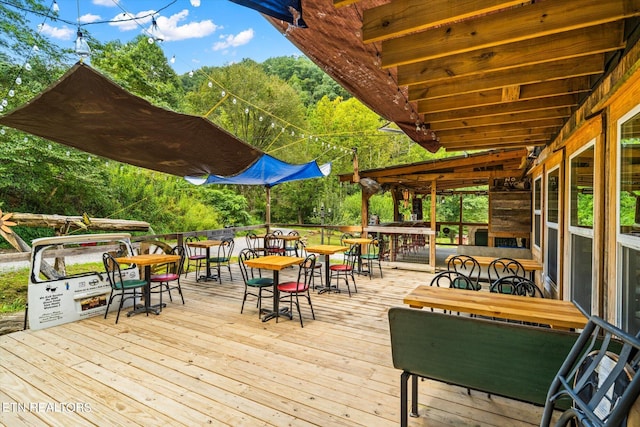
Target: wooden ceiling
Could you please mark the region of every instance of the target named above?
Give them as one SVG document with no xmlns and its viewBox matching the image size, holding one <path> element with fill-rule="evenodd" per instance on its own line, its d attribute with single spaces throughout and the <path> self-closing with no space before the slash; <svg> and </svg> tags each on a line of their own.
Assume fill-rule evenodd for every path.
<svg viewBox="0 0 640 427">
<path fill-rule="evenodd" d="M 626 50 L 637 41 L 640 10 L 640 0 L 542 0 L 534 1 L 492 0 L 302 0 L 303 16 L 309 28 L 289 29 L 280 21 L 272 20 L 302 51 L 355 96 L 383 117 L 396 123 L 415 141 L 433 152 L 440 147 L 453 151 L 543 146 L 552 142 L 562 126 L 608 71 L 616 65 Z"/>
</svg>

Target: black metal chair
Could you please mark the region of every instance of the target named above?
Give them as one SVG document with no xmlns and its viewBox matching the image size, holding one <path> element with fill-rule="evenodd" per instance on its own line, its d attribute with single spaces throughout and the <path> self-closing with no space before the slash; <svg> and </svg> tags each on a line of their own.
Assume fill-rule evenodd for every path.
<svg viewBox="0 0 640 427">
<path fill-rule="evenodd" d="M 356 293 L 357 293 L 357 288 L 354 275 L 354 269 L 358 247 L 359 245 L 355 244 L 350 246 L 349 252 L 351 255 L 343 257 L 343 264 L 335 264 L 330 266 L 330 280 L 329 287 L 335 276 L 336 282 L 336 289 L 339 289 L 339 282 L 341 278 L 345 281 L 348 291 L 349 296 L 351 296 L 349 281 L 350 276 Z"/>
<path fill-rule="evenodd" d="M 525 277 L 514 275 L 502 277 L 493 282 L 490 287 L 490 292 L 493 292 L 507 294 L 544 298 L 544 295 L 540 288 L 532 281 Z"/>
<path fill-rule="evenodd" d="M 377 263 L 382 279 L 383 275 L 381 265 L 381 256 L 383 252 L 383 245 L 382 240 L 375 239 L 367 245 L 367 252 L 361 255 L 362 260 L 367 269 L 370 279 L 372 278 L 373 272 L 374 263 Z"/>
<path fill-rule="evenodd" d="M 324 265 L 322 262 L 318 262 L 317 257 L 314 267 L 314 278 L 312 287 L 315 289 L 318 287 L 323 288 L 324 286 L 324 275 L 323 271 Z M 309 254 L 306 249 L 307 246 L 305 241 L 301 239 L 299 242 L 301 250 L 301 255 L 306 258 Z M 320 281 L 319 287 L 315 282 L 315 277 L 319 277 Z"/>
<path fill-rule="evenodd" d="M 185 239 L 185 248 L 187 252 L 187 266 L 185 272 L 185 277 L 187 277 L 189 271 L 192 264 L 194 264 L 196 268 L 196 278 L 200 277 L 200 270 L 203 264 L 206 260 L 206 255 L 203 248 L 190 247 L 189 243 L 200 241 L 197 237 L 193 236 Z"/>
<path fill-rule="evenodd" d="M 477 260 L 471 256 L 465 255 L 455 255 L 448 260 L 447 269 L 460 273 L 468 277 L 473 285 L 473 290 L 480 290 L 481 288 L 480 279 L 481 267 Z"/>
<path fill-rule="evenodd" d="M 516 260 L 506 257 L 501 257 L 493 260 L 488 266 L 488 273 L 489 283 L 492 284 L 501 277 L 510 276 L 517 276 L 526 277 L 526 271 L 521 263 Z"/>
<path fill-rule="evenodd" d="M 259 238 L 255 233 L 250 232 L 245 236 L 247 247 L 254 250 L 258 255 L 263 255 L 266 253 L 264 245 L 264 239 Z"/>
<path fill-rule="evenodd" d="M 124 303 L 128 299 L 134 299 L 134 306 L 143 293 L 143 289 L 147 284 L 147 280 L 133 279 L 124 279 L 121 270 L 120 265 L 110 253 L 104 253 L 102 258 L 108 280 L 111 286 L 111 291 L 105 312 L 104 318 L 106 319 L 110 305 L 115 297 L 120 297 L 119 305 L 115 323 L 117 324 L 119 320 L 119 315 Z"/>
<path fill-rule="evenodd" d="M 283 246 L 283 241 L 277 237 L 277 235 L 273 233 L 266 233 L 264 240 L 264 245 L 265 251 L 267 255 L 285 255 L 285 250 Z"/>
<path fill-rule="evenodd" d="M 172 300 L 171 290 L 177 290 L 181 298 L 183 304 L 185 303 L 180 283 L 180 276 L 182 275 L 185 261 L 185 247 L 177 245 L 172 249 L 171 253 L 180 256 L 180 260 L 176 263 L 169 263 L 165 265 L 166 271 L 160 274 L 152 274 L 149 280 L 151 288 L 150 293 L 160 293 L 160 307 L 164 307 L 162 293 L 167 292 L 171 302 Z"/>
<path fill-rule="evenodd" d="M 299 296 L 302 296 L 306 298 L 310 307 L 313 319 L 315 320 L 315 316 L 310 296 L 310 288 L 312 287 L 314 275 L 316 258 L 316 254 L 310 254 L 305 258 L 304 262 L 300 264 L 297 281 L 284 282 L 277 285 L 281 296 L 281 301 L 288 301 L 290 305 L 289 311 L 292 313 L 292 307 L 295 303 L 300 319 L 301 327 L 303 327 L 303 323 L 299 301 Z"/>
<path fill-rule="evenodd" d="M 241 313 L 243 313 L 244 305 L 248 296 L 253 296 L 257 298 L 258 317 L 261 313 L 262 294 L 263 290 L 268 292 L 273 293 L 273 278 L 261 277 L 261 270 L 247 267 L 245 263 L 247 260 L 254 259 L 259 257 L 258 252 L 250 248 L 246 248 L 241 251 L 238 257 L 238 262 L 244 283 L 244 294 L 241 309 Z"/>
<path fill-rule="evenodd" d="M 640 393 L 640 376 L 638 372 L 640 365 L 640 339 L 606 322 L 600 318 L 592 316 L 575 343 L 551 384 L 548 392 L 540 427 L 549 427 L 555 409 L 569 398 L 573 403 L 556 421 L 555 426 L 633 426 L 639 425 L 638 414 L 633 414 L 634 420 L 631 419 L 630 409 L 636 402 Z"/>
<path fill-rule="evenodd" d="M 299 240 L 294 240 L 296 241 L 288 241 L 286 242 L 285 251 L 285 255 L 294 256 L 298 257 Z M 299 235 L 298 231 L 293 230 L 288 233 L 289 236 L 299 236 Z"/>
<path fill-rule="evenodd" d="M 221 243 L 218 247 L 218 252 L 216 257 L 211 257 L 209 261 L 216 265 L 217 273 L 219 282 L 222 283 L 221 274 L 221 269 L 226 266 L 229 272 L 230 276 L 230 280 L 233 280 L 232 276 L 231 267 L 230 261 L 234 246 L 234 238 L 224 238 Z"/>
<path fill-rule="evenodd" d="M 446 270 L 439 273 L 433 277 L 430 283 L 430 286 L 444 287 L 449 288 L 455 288 L 469 290 L 476 290 L 475 285 L 471 279 L 466 275 L 462 273 L 458 272 L 454 270 Z"/>
</svg>

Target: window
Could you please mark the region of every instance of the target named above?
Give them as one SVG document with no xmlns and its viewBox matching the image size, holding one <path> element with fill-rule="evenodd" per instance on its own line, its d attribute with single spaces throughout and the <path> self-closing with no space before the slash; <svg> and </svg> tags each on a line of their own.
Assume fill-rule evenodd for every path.
<svg viewBox="0 0 640 427">
<path fill-rule="evenodd" d="M 620 120 L 618 132 L 619 138 L 618 152 L 617 219 L 618 232 L 617 236 L 618 252 L 618 287 L 621 291 L 618 303 L 621 308 L 622 327 L 632 334 L 637 333 L 640 329 L 640 162 L 640 106 L 638 106 Z"/>
<path fill-rule="evenodd" d="M 541 245 L 541 201 L 542 179 L 543 178 L 539 177 L 534 180 L 534 231 L 534 245 L 539 248 Z"/>
<path fill-rule="evenodd" d="M 590 315 L 592 311 L 593 288 L 595 284 L 593 270 L 593 220 L 594 212 L 593 199 L 594 159 L 595 151 L 593 143 L 570 158 L 569 170 L 570 175 L 569 228 L 570 261 L 569 270 L 569 278 L 571 297 L 572 301 Z"/>
<path fill-rule="evenodd" d="M 548 279 L 556 285 L 558 282 L 558 267 L 559 245 L 559 228 L 558 224 L 559 216 L 560 184 L 560 172 L 559 168 L 555 168 L 547 174 L 546 199 L 546 215 L 547 237 L 545 245 L 546 249 L 546 274 Z"/>
</svg>

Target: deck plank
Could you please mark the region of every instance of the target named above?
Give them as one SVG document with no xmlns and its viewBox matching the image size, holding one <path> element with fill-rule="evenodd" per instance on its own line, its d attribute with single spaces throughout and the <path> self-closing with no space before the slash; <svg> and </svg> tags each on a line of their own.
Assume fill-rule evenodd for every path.
<svg viewBox="0 0 640 427">
<path fill-rule="evenodd" d="M 92 413 L 0 412 L 0 425 L 99 425 L 139 425 L 354 426 L 393 426 L 398 424 L 400 372 L 392 367 L 387 315 L 389 307 L 403 306 L 402 299 L 418 285 L 430 282 L 430 273 L 384 269 L 385 279 L 356 276 L 358 292 L 349 297 L 344 286 L 342 294 L 312 294 L 316 317 L 313 321 L 306 301 L 302 301 L 304 328 L 300 328 L 296 312 L 293 320 L 261 322 L 253 298 L 245 304 L 244 314 L 240 314 L 243 287 L 237 266 L 233 266 L 234 281 L 196 283 L 193 276 L 181 279 L 186 305 L 176 295 L 159 316 L 122 316 L 117 326 L 113 315 L 92 318 L 43 330 L 19 332 L 0 337 L 0 402 L 54 402 L 63 394 L 65 399 L 90 403 Z M 409 426 L 536 426 L 539 422 L 543 408 L 474 391 L 468 396 L 466 389 L 432 381 L 420 383 L 420 418 L 409 418 Z M 296 269 L 284 269 L 281 273 L 282 280 L 295 278 Z"/>
</svg>

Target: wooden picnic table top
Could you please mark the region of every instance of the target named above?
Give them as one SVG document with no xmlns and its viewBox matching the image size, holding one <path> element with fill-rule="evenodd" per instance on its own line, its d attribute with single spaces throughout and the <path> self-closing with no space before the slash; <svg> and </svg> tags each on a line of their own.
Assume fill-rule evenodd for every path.
<svg viewBox="0 0 640 427">
<path fill-rule="evenodd" d="M 275 255 L 266 256 L 247 260 L 246 259 L 245 264 L 250 267 L 255 268 L 274 270 L 278 271 L 290 266 L 302 263 L 305 259 L 300 257 L 295 257 Z"/>
<path fill-rule="evenodd" d="M 314 245 L 306 247 L 306 251 L 309 252 L 321 254 L 326 255 L 334 254 L 339 252 L 343 252 L 349 250 L 349 246 L 333 245 Z"/>
<path fill-rule="evenodd" d="M 218 240 L 204 240 L 200 241 L 196 241 L 190 242 L 187 244 L 191 247 L 207 248 L 210 247 L 214 246 L 218 246 L 222 244 L 222 241 Z"/>
<path fill-rule="evenodd" d="M 123 257 L 118 257 L 114 259 L 119 263 L 124 264 L 135 264 L 139 266 L 143 266 L 176 262 L 180 260 L 180 256 L 172 254 L 142 254 L 138 255 L 135 255 Z"/>
<path fill-rule="evenodd" d="M 570 301 L 542 298 L 527 297 L 480 291 L 474 291 L 425 285 L 420 285 L 404 298 L 403 302 L 414 308 L 428 307 L 512 320 L 550 325 L 559 328 L 584 328 L 588 320 L 576 306 Z"/>
</svg>

